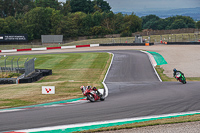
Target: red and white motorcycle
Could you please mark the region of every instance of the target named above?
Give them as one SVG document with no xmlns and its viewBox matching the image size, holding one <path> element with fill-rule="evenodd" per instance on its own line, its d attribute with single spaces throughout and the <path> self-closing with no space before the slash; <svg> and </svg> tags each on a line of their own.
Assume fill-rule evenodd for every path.
<svg viewBox="0 0 200 133">
<path fill-rule="evenodd" d="M 105 100 L 105 98 L 103 94 L 104 94 L 104 89 L 98 89 L 98 91 L 95 87 L 91 88 L 90 86 L 85 87 L 83 86 L 81 86 L 81 89 L 83 93 L 83 95 L 87 97 L 87 100 L 91 100 L 89 101 L 94 102 L 98 100 L 103 101 Z"/>
</svg>

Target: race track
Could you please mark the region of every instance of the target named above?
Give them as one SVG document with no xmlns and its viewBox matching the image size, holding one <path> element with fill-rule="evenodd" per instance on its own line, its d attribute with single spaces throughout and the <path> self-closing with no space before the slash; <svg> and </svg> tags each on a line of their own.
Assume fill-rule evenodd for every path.
<svg viewBox="0 0 200 133">
<path fill-rule="evenodd" d="M 0 131 L 4 131 L 45 127 L 60 125 L 65 125 L 70 124 L 109 120 L 118 119 L 137 117 L 141 116 L 158 115 L 163 114 L 183 112 L 200 110 L 200 96 L 199 98 L 200 90 L 200 82 L 189 82 L 184 85 L 179 82 L 160 82 L 152 67 L 147 55 L 139 51 L 133 50 L 121 50 L 117 51 L 111 51 L 115 56 L 111 68 L 105 81 L 109 89 L 109 94 L 104 102 L 86 103 L 77 104 L 58 107 L 42 108 L 21 111 L 0 113 Z"/>
</svg>

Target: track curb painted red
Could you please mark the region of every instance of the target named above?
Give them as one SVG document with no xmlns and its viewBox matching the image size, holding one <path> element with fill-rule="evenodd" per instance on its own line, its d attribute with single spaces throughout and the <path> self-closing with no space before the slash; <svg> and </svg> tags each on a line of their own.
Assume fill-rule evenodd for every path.
<svg viewBox="0 0 200 133">
<path fill-rule="evenodd" d="M 61 49 L 65 49 L 78 48 L 82 48 L 93 47 L 97 47 L 100 45 L 98 44 L 88 44 L 86 45 L 80 45 L 66 46 L 51 47 L 46 47 L 36 48 L 32 48 L 20 49 L 16 49 L 4 50 L 0 50 L 0 53 L 6 53 L 17 52 L 32 51 L 43 51 L 48 50 Z"/>
</svg>

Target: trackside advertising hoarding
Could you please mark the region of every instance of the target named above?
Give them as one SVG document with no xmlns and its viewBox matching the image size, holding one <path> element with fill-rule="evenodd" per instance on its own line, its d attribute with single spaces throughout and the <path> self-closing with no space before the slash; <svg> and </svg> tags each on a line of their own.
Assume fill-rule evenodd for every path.
<svg viewBox="0 0 200 133">
<path fill-rule="evenodd" d="M 26 34 L 0 34 L 0 42 L 27 42 L 28 40 L 28 35 Z"/>
</svg>

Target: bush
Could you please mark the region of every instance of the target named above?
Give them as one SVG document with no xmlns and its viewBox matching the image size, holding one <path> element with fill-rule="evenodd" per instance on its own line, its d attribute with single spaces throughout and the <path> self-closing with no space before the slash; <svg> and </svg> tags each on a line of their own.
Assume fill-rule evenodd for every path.
<svg viewBox="0 0 200 133">
<path fill-rule="evenodd" d="M 122 32 L 120 35 L 120 37 L 131 37 L 132 35 L 132 33 L 130 32 Z"/>
<path fill-rule="evenodd" d="M 13 73 L 9 74 L 6 78 L 18 77 L 22 74 L 18 73 Z"/>
</svg>

